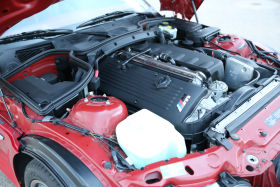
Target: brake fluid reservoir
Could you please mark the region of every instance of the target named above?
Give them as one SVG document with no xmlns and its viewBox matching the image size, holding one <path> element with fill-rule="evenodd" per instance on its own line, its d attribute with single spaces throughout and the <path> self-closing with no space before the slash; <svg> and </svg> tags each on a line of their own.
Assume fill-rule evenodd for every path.
<svg viewBox="0 0 280 187">
<path fill-rule="evenodd" d="M 160 161 L 169 159 L 174 157 L 183 158 L 186 154 L 186 147 L 184 138 L 174 127 L 170 122 L 151 112 L 149 110 L 143 109 L 129 116 L 124 120 L 117 125 L 116 132 L 117 137 L 119 144 L 128 157 L 128 159 L 138 169 L 147 165 Z"/>
<path fill-rule="evenodd" d="M 171 39 L 176 39 L 177 35 L 177 28 L 173 28 L 171 25 L 170 26 L 168 22 L 163 22 L 159 27 L 159 29 L 163 32 L 167 32 L 169 35 L 170 33 Z"/>
</svg>

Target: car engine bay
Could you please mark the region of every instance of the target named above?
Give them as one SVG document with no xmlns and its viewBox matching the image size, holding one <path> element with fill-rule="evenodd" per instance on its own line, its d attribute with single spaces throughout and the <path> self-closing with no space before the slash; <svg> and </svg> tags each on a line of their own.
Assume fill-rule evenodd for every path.
<svg viewBox="0 0 280 187">
<path fill-rule="evenodd" d="M 14 61 L 8 68 L 0 62 L 0 68 L 3 75 L 1 82 L 11 93 L 19 98 L 23 104 L 23 111 L 27 117 L 25 107 L 31 108 L 34 113 L 43 119 L 33 122 L 55 122 L 56 118 L 69 120 L 72 124 L 118 142 L 121 148 L 128 158 L 124 160 L 118 151 L 111 147 L 112 154 L 119 155 L 113 158 L 119 170 L 135 170 L 129 165 L 133 165 L 139 169 L 149 164 L 175 157 L 181 158 L 188 154 L 205 150 L 213 145 L 224 145 L 227 149 L 231 148 L 225 140 L 237 130 L 228 132 L 216 126 L 227 116 L 244 105 L 251 97 L 272 84 L 273 88 L 279 88 L 278 69 L 244 57 L 233 51 L 205 47 L 214 39 L 219 37 L 221 43 L 231 41 L 230 36 L 221 36 L 219 29 L 195 23 L 173 18 L 149 18 L 141 20 L 137 17 L 138 30 L 124 34 L 115 38 L 94 46 L 87 50 L 83 49 L 79 52 L 74 49 L 48 49 L 16 65 Z M 75 47 L 79 46 L 77 40 L 81 40 L 77 33 Z M 223 138 L 213 139 L 218 134 L 223 134 Z M 98 40 L 102 41 L 103 34 L 99 32 Z M 76 34 L 69 36 L 69 43 Z M 260 99 L 271 93 L 267 91 Z M 59 43 L 59 38 L 52 43 Z M 244 113 L 237 113 L 237 118 Z"/>
</svg>

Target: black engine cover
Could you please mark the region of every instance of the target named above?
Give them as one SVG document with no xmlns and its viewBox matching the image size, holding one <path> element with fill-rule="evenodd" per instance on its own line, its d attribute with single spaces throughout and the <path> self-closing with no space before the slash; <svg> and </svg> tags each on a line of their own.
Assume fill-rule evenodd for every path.
<svg viewBox="0 0 280 187">
<path fill-rule="evenodd" d="M 122 63 L 111 57 L 107 57 L 100 66 L 101 90 L 110 95 L 117 97 L 126 103 L 139 109 L 143 109 L 144 108 L 149 110 L 168 120 L 176 126 L 183 125 L 184 120 L 194 109 L 203 96 L 207 95 L 207 89 L 194 84 L 189 81 L 173 75 L 145 65 L 139 64 L 133 60 L 128 63 L 125 69 L 121 68 Z"/>
<path fill-rule="evenodd" d="M 161 53 L 167 54 L 168 55 L 174 59 L 178 65 L 184 66 L 196 71 L 200 71 L 204 73 L 206 76 L 210 77 L 214 80 L 223 80 L 224 76 L 224 66 L 222 61 L 218 59 L 212 57 L 199 52 L 179 47 L 165 44 L 166 45 L 154 43 L 150 45 L 152 51 L 150 52 L 154 55 L 158 55 Z"/>
</svg>

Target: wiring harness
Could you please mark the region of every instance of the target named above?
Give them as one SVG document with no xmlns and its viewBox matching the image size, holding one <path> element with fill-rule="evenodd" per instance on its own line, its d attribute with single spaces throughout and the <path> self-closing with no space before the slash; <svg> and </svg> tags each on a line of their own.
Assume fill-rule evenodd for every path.
<svg viewBox="0 0 280 187">
<path fill-rule="evenodd" d="M 84 136 L 90 136 L 100 141 L 105 144 L 110 148 L 112 155 L 114 161 L 117 169 L 120 171 L 132 171 L 136 169 L 134 166 L 129 164 L 120 152 L 120 148 L 118 142 L 115 140 L 90 131 L 90 130 L 83 128 L 77 126 L 63 121 L 63 117 L 64 118 L 67 116 L 68 112 L 67 112 L 60 118 L 56 118 L 53 116 L 46 116 L 45 118 L 41 119 L 34 119 L 29 116 L 26 111 L 24 103 L 16 97 L 4 94 L 3 93 L 4 97 L 5 97 L 16 100 L 21 106 L 23 115 L 30 121 L 33 123 L 43 123 L 50 122 L 54 124 L 55 125 L 60 125 L 64 127 L 68 128 L 81 133 Z"/>
</svg>

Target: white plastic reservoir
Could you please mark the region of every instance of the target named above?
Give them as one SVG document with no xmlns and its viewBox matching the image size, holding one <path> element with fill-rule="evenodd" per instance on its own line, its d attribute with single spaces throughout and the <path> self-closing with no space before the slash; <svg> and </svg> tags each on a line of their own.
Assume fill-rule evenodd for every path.
<svg viewBox="0 0 280 187">
<path fill-rule="evenodd" d="M 133 164 L 138 169 L 147 165 L 155 162 L 169 159 L 174 157 L 183 158 L 186 154 L 186 148 L 185 141 L 183 137 L 174 127 L 170 122 L 157 115 L 146 109 L 143 109 L 127 117 L 126 119 L 119 123 L 116 129 L 116 133 L 119 144 L 128 157 L 128 161 Z"/>
</svg>

